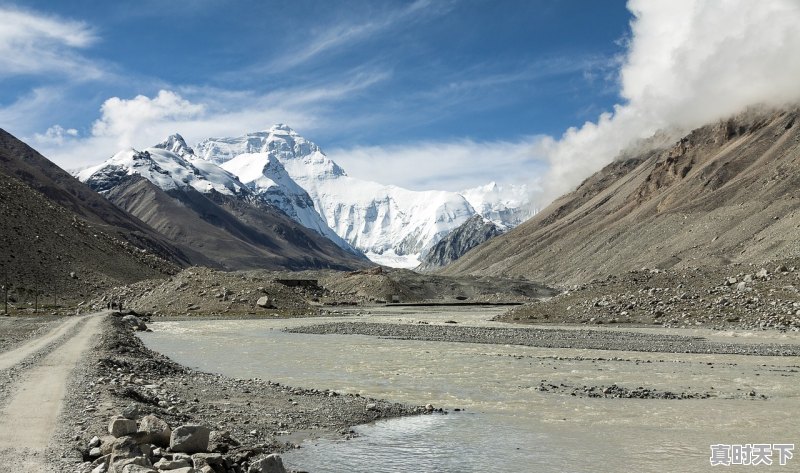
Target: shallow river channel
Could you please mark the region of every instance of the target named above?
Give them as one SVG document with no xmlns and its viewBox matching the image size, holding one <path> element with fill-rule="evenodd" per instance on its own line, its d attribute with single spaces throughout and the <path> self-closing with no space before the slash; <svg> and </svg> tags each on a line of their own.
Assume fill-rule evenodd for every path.
<svg viewBox="0 0 800 473">
<path fill-rule="evenodd" d="M 687 354 L 542 348 L 502 345 L 396 340 L 357 335 L 316 335 L 284 333 L 282 328 L 336 321 L 355 321 L 442 324 L 453 319 L 461 325 L 501 325 L 488 320 L 504 308 L 441 309 L 389 308 L 344 317 L 277 320 L 200 320 L 157 322 L 141 337 L 148 346 L 187 366 L 239 378 L 262 378 L 298 387 L 336 390 L 412 404 L 430 404 L 450 410 L 450 415 L 432 415 L 385 421 L 355 428 L 360 436 L 350 440 L 315 439 L 305 442 L 302 448 L 283 456 L 288 467 L 315 472 L 586 472 L 608 471 L 665 472 L 672 471 L 697 472 L 710 470 L 711 444 L 794 443 L 800 449 L 800 357 Z M 711 394 L 709 399 L 638 399 L 592 398 L 557 390 L 540 391 L 542 381 L 556 385 L 646 387 L 652 390 Z M 602 328 L 606 330 L 650 331 L 698 336 L 729 342 L 764 343 L 800 343 L 800 334 L 718 332 L 693 330 Z M 800 471 L 800 450 L 783 468 L 774 457 L 776 471 Z M 742 472 L 753 467 L 721 468 Z"/>
</svg>

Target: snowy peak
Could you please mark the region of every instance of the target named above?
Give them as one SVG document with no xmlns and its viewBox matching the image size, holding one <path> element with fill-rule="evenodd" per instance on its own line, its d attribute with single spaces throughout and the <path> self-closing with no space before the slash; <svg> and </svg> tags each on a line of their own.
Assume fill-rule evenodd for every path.
<svg viewBox="0 0 800 473">
<path fill-rule="evenodd" d="M 198 156 L 217 164 L 222 164 L 238 156 L 245 154 L 252 155 L 262 153 L 267 154 L 281 161 L 284 166 L 304 169 L 303 176 L 309 177 L 313 175 L 318 177 L 346 175 L 344 170 L 322 153 L 319 147 L 301 136 L 288 126 L 284 124 L 276 124 L 266 131 L 249 133 L 239 137 L 227 138 L 210 138 L 199 143 L 196 148 Z M 293 171 L 289 170 L 290 174 L 295 175 Z"/>
<path fill-rule="evenodd" d="M 195 154 L 193 149 L 187 145 L 183 137 L 180 134 L 176 133 L 166 138 L 165 140 L 152 147 L 168 150 L 181 157 L 194 156 Z"/>
<path fill-rule="evenodd" d="M 533 215 L 530 202 L 530 193 L 526 185 L 499 185 L 493 181 L 485 185 L 462 191 L 461 194 L 479 214 L 498 225 L 501 229 L 507 229 L 515 227 Z"/>
<path fill-rule="evenodd" d="M 191 150 L 179 135 L 173 135 L 159 145 L 141 151 L 131 148 L 119 152 L 107 161 L 79 172 L 76 177 L 83 182 L 90 184 L 94 189 L 101 193 L 110 190 L 124 177 L 132 175 L 140 175 L 164 191 L 191 188 L 203 193 L 215 191 L 227 195 L 239 195 L 247 192 L 246 187 L 233 175 L 213 164 L 200 159 L 187 152 Z M 172 149 L 188 153 L 183 156 L 176 153 Z"/>
</svg>

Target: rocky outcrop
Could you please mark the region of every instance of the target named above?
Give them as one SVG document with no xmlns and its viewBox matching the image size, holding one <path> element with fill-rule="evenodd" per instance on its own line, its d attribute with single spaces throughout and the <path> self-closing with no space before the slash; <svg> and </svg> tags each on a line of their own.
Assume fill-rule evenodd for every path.
<svg viewBox="0 0 800 473">
<path fill-rule="evenodd" d="M 473 248 L 503 233 L 503 230 L 491 221 L 485 220 L 481 215 L 475 215 L 451 232 L 436 244 L 423 256 L 421 265 L 416 269 L 422 271 L 431 271 L 444 266 L 456 260 Z"/>
</svg>

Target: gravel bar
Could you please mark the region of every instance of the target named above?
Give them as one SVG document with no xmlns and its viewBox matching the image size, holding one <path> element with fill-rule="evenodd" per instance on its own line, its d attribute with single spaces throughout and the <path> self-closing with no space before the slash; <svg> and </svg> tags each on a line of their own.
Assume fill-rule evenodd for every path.
<svg viewBox="0 0 800 473">
<path fill-rule="evenodd" d="M 421 324 L 417 325 L 351 322 L 335 322 L 288 329 L 289 333 L 357 335 L 365 335 L 396 339 L 528 346 L 550 348 L 564 348 L 673 353 L 726 354 L 768 356 L 800 356 L 800 345 L 780 344 L 755 344 L 711 342 L 703 338 L 677 335 L 641 333 L 622 331 L 507 328 L 450 326 Z"/>
</svg>

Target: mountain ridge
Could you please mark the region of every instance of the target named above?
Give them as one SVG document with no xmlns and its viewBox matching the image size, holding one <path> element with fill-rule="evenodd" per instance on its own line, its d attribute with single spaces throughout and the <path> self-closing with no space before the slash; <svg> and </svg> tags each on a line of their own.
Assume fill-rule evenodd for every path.
<svg viewBox="0 0 800 473">
<path fill-rule="evenodd" d="M 649 150 L 610 164 L 526 222 L 507 233 L 480 246 L 442 270 L 444 274 L 522 275 L 550 283 L 573 284 L 642 267 L 679 268 L 764 261 L 800 254 L 797 242 L 785 236 L 797 233 L 800 223 L 800 202 L 796 190 L 800 182 L 800 129 L 795 122 L 800 109 L 793 107 L 780 110 L 752 110 L 696 129 L 665 149 Z"/>
</svg>

